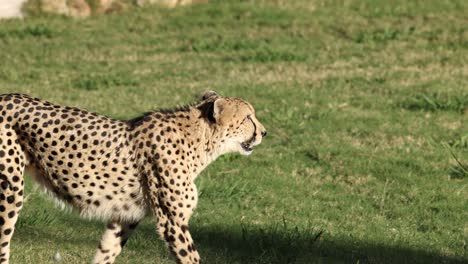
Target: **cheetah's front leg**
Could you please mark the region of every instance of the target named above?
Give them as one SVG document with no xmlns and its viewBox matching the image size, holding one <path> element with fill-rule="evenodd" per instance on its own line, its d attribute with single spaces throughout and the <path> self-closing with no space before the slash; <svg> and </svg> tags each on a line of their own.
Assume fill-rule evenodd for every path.
<svg viewBox="0 0 468 264">
<path fill-rule="evenodd" d="M 168 214 L 166 210 L 160 207 L 156 209 L 158 219 L 157 228 L 158 232 L 162 238 L 166 241 L 171 251 L 177 259 L 177 263 L 184 264 L 196 264 L 201 262 L 200 257 L 196 249 L 191 236 L 189 232 L 188 226 L 182 224 Z"/>
<path fill-rule="evenodd" d="M 133 231 L 136 227 L 137 223 L 130 224 L 122 223 L 116 221 L 112 221 L 107 224 L 105 232 L 99 245 L 95 256 L 93 262 L 95 264 L 113 263 L 121 251 L 122 248 Z"/>
<path fill-rule="evenodd" d="M 179 190 L 174 191 L 169 188 L 154 188 L 159 185 L 151 182 L 149 196 L 152 210 L 157 219 L 157 230 L 162 239 L 165 240 L 169 248 L 176 258 L 178 263 L 183 264 L 196 264 L 201 262 L 200 257 L 196 249 L 188 228 L 188 223 L 197 201 L 196 194 L 196 188 L 190 183 L 185 182 L 186 192 Z"/>
</svg>

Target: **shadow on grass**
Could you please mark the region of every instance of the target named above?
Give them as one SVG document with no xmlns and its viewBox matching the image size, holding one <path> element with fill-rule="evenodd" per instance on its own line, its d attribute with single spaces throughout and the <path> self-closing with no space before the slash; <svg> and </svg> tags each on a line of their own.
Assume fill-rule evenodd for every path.
<svg viewBox="0 0 468 264">
<path fill-rule="evenodd" d="M 430 252 L 370 243 L 365 241 L 353 240 L 347 240 L 337 241 L 318 230 L 301 230 L 295 227 L 273 226 L 266 229 L 256 226 L 208 226 L 192 225 L 191 231 L 204 262 L 208 264 L 232 264 L 236 263 L 263 264 L 270 263 L 274 264 L 345 263 L 468 263 L 468 259 L 449 257 Z M 38 229 L 33 236 L 30 232 L 35 228 L 29 226 L 24 228 L 28 235 L 20 231 L 22 239 L 28 240 L 33 239 L 34 243 L 43 244 L 52 241 L 56 244 L 90 245 L 94 246 L 99 241 L 100 236 L 90 238 L 90 232 L 95 236 L 97 229 L 104 231 L 103 225 L 94 221 L 90 222 L 83 220 L 73 219 L 68 227 L 81 231 L 71 237 L 63 236 L 58 233 L 51 233 L 46 230 Z M 139 226 L 122 253 L 124 256 L 126 251 L 146 252 L 145 254 L 157 254 L 165 258 L 169 257 L 162 245 L 151 221 L 146 221 Z"/>
<path fill-rule="evenodd" d="M 332 239 L 325 239 L 323 231 L 301 230 L 294 228 L 289 228 L 285 230 L 280 226 L 275 226 L 265 229 L 258 227 L 232 226 L 215 227 L 211 226 L 202 227 L 193 225 L 190 230 L 205 263 L 211 264 L 240 263 L 266 263 L 284 264 L 291 263 L 301 264 L 318 263 L 468 263 L 468 259 L 443 256 L 434 253 L 400 247 L 394 247 L 383 245 L 373 244 L 363 241 L 355 240 L 351 241 L 336 241 Z M 140 227 L 144 234 L 148 234 L 153 226 L 147 225 Z"/>
</svg>

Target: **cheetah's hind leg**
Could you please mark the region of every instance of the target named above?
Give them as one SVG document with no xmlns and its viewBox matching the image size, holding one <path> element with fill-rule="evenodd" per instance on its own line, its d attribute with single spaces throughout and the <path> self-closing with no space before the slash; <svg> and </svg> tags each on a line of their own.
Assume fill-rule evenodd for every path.
<svg viewBox="0 0 468 264">
<path fill-rule="evenodd" d="M 15 134 L 11 133 L 6 134 L 5 131 L 1 131 L 0 134 L 3 140 L 0 140 L 0 263 L 9 263 L 10 247 L 10 243 L 14 231 L 14 227 L 23 204 L 24 185 L 23 176 L 25 165 L 25 155 L 17 141 L 13 136 L 9 137 L 7 136 L 9 135 Z"/>
<path fill-rule="evenodd" d="M 94 259 L 92 263 L 95 264 L 113 263 L 121 251 L 127 240 L 136 227 L 138 223 L 127 224 L 116 221 L 112 221 L 107 224 L 105 232 L 102 238 L 95 255 Z"/>
</svg>

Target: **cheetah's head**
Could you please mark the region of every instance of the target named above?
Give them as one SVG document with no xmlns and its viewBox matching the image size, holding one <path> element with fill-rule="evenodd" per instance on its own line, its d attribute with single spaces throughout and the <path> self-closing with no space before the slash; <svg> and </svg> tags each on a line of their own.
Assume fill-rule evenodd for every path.
<svg viewBox="0 0 468 264">
<path fill-rule="evenodd" d="M 215 132 L 213 136 L 219 139 L 216 147 L 220 155 L 221 154 L 232 152 L 237 152 L 243 155 L 249 155 L 253 152 L 253 147 L 261 143 L 263 137 L 266 136 L 266 130 L 256 117 L 254 108 L 247 102 L 239 98 L 227 97 L 222 97 L 213 91 L 208 91 L 203 94 L 202 99 L 209 102 L 212 106 L 209 114 L 211 117 Z"/>
</svg>

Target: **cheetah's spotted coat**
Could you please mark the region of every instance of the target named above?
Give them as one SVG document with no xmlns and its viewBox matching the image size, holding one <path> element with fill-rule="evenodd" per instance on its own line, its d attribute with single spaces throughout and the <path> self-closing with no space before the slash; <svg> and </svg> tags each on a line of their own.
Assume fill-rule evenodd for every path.
<svg viewBox="0 0 468 264">
<path fill-rule="evenodd" d="M 170 111 L 154 111 L 129 121 L 116 120 L 75 108 L 58 106 L 26 95 L 12 94 L 0 96 L 0 263 L 7 263 L 9 259 L 9 248 L 18 214 L 23 204 L 24 169 L 30 170 L 35 180 L 58 198 L 79 211 L 83 216 L 99 218 L 109 222 L 92 263 L 113 263 L 126 241 L 141 219 L 148 213 L 152 213 L 157 220 L 157 231 L 166 242 L 179 263 L 200 263 L 200 258 L 188 230 L 188 222 L 197 202 L 197 192 L 194 182 L 197 175 L 218 156 L 230 152 L 251 153 L 253 146 L 259 144 L 266 133 L 261 123 L 256 119 L 254 110 L 250 104 L 240 99 L 219 96 L 214 92 L 206 92 L 200 102 L 187 107 Z"/>
</svg>

